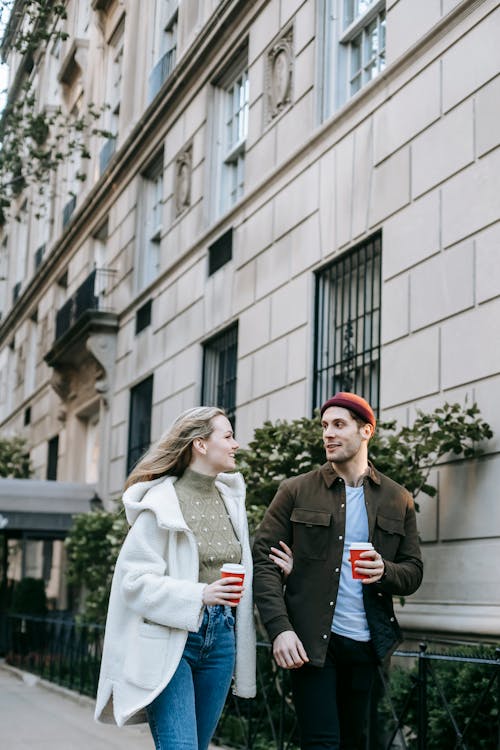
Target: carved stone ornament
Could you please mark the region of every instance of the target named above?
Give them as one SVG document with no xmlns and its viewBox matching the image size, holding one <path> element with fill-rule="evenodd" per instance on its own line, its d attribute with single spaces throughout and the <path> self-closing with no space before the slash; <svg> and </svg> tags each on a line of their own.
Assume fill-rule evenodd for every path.
<svg viewBox="0 0 500 750">
<path fill-rule="evenodd" d="M 291 104 L 292 100 L 293 68 L 293 26 L 271 47 L 267 54 L 266 67 L 266 89 L 267 111 L 267 123 L 272 120 Z"/>
<path fill-rule="evenodd" d="M 179 153 L 176 159 L 175 184 L 175 199 L 176 217 L 178 216 L 190 206 L 191 202 L 192 159 L 192 143 L 191 143 Z"/>
</svg>

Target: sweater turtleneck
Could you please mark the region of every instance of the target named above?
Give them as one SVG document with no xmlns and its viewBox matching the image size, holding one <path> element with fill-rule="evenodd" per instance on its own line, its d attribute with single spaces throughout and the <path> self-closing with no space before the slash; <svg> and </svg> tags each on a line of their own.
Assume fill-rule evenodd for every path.
<svg viewBox="0 0 500 750">
<path fill-rule="evenodd" d="M 241 546 L 238 540 L 224 503 L 215 484 L 216 477 L 202 474 L 191 469 L 187 468 L 174 485 L 185 521 L 197 539 L 199 556 L 199 582 L 210 583 L 220 578 L 220 569 L 223 563 L 228 562 L 240 563 L 241 559 Z"/>
</svg>

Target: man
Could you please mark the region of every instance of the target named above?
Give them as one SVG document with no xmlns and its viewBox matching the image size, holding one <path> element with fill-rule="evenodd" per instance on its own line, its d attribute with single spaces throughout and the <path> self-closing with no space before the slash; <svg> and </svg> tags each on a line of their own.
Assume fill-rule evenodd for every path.
<svg viewBox="0 0 500 750">
<path fill-rule="evenodd" d="M 406 596 L 414 592 L 421 583 L 423 569 L 412 497 L 403 487 L 378 472 L 368 460 L 368 445 L 377 424 L 373 411 L 365 399 L 351 393 L 339 392 L 321 406 L 322 429 L 327 462 L 317 469 L 282 482 L 257 532 L 254 545 L 254 594 L 262 621 L 273 644 L 273 654 L 279 666 L 291 670 L 293 697 L 304 750 L 361 750 L 365 731 L 371 690 L 378 666 L 401 641 L 401 632 L 393 612 L 392 595 Z M 283 542 L 293 550 L 293 567 L 284 586 L 281 572 L 269 554 L 271 546 Z M 363 552 L 356 569 L 364 580 L 353 580 L 348 547 L 353 542 L 372 542 L 374 549 Z"/>
</svg>

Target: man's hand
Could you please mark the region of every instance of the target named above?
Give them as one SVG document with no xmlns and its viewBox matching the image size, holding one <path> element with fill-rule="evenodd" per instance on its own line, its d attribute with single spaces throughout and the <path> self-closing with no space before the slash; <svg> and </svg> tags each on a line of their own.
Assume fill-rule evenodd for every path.
<svg viewBox="0 0 500 750">
<path fill-rule="evenodd" d="M 276 661 L 279 666 L 286 669 L 293 669 L 301 667 L 309 660 L 302 643 L 294 631 L 284 631 L 277 636 L 273 643 L 273 654 Z"/>
<path fill-rule="evenodd" d="M 355 563 L 356 572 L 366 577 L 362 581 L 363 584 L 371 584 L 380 580 L 384 574 L 385 566 L 383 559 L 376 549 L 363 551 L 360 555 L 361 559 Z"/>
</svg>

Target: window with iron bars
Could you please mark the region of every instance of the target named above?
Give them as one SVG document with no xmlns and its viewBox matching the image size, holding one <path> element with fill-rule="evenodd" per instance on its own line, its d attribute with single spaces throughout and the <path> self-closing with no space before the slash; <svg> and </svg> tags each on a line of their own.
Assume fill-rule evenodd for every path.
<svg viewBox="0 0 500 750">
<path fill-rule="evenodd" d="M 316 408 L 338 391 L 354 392 L 366 398 L 377 414 L 379 406 L 380 370 L 381 280 L 381 235 L 377 234 L 316 274 L 314 387 L 313 402 Z"/>
<path fill-rule="evenodd" d="M 234 324 L 205 343 L 203 353 L 202 401 L 202 405 L 217 406 L 224 408 L 234 428 L 236 405 L 237 359 L 238 325 Z"/>
<path fill-rule="evenodd" d="M 128 445 L 127 466 L 127 473 L 128 475 L 141 457 L 150 446 L 151 436 L 152 399 L 153 395 L 153 377 L 152 375 L 139 383 L 131 389 L 130 396 L 129 427 Z"/>
</svg>

